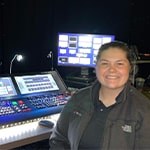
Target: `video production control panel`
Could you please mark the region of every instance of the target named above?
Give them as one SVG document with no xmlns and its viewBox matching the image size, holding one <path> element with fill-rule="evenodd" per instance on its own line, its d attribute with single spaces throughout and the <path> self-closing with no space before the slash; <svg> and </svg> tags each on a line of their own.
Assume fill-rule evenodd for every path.
<svg viewBox="0 0 150 150">
<path fill-rule="evenodd" d="M 0 79 L 0 128 L 3 128 L 20 124 L 30 121 L 32 121 L 42 117 L 51 115 L 52 114 L 58 113 L 62 110 L 63 106 L 67 103 L 70 96 L 66 94 L 66 87 L 63 81 L 59 75 L 56 71 L 51 71 L 49 72 L 36 73 L 24 74 L 19 74 L 8 76 L 1 76 Z"/>
</svg>

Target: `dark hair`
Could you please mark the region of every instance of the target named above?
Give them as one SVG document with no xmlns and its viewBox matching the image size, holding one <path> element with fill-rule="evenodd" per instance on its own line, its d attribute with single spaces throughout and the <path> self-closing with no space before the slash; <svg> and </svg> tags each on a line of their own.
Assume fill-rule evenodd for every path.
<svg viewBox="0 0 150 150">
<path fill-rule="evenodd" d="M 110 48 L 119 48 L 123 50 L 125 53 L 126 51 L 126 56 L 131 66 L 132 66 L 132 58 L 129 47 L 128 46 L 126 43 L 119 41 L 114 41 L 112 42 L 103 44 L 99 49 L 96 59 L 96 63 L 98 61 L 101 56 L 101 55 L 103 52 L 104 51 Z"/>
</svg>

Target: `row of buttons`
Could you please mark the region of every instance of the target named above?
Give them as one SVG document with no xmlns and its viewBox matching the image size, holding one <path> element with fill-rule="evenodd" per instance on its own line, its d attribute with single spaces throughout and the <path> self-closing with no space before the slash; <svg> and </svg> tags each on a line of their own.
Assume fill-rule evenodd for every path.
<svg viewBox="0 0 150 150">
<path fill-rule="evenodd" d="M 1 101 L 0 104 L 0 116 L 1 116 L 17 113 L 31 111 L 31 108 L 28 107 L 23 101 L 24 100 L 13 101 L 15 100 L 11 101 L 5 100 L 7 101 Z"/>
<path fill-rule="evenodd" d="M 31 104 L 35 107 L 39 109 L 40 108 L 52 107 L 53 106 L 63 105 L 67 103 L 67 100 L 63 94 L 58 94 L 60 95 L 47 95 L 37 96 L 33 96 L 28 98 Z"/>
</svg>

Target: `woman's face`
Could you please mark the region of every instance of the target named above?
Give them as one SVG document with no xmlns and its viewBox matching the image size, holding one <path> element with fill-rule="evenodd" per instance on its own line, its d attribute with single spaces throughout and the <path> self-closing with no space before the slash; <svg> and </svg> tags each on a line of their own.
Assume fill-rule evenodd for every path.
<svg viewBox="0 0 150 150">
<path fill-rule="evenodd" d="M 119 48 L 108 48 L 108 49 L 102 52 L 101 56 L 97 62 L 96 69 L 96 74 L 97 78 L 101 84 L 101 86 L 107 88 L 111 89 L 115 89 L 122 88 L 128 80 L 129 79 L 129 75 L 131 68 L 131 66 L 126 56 L 126 52 Z"/>
</svg>

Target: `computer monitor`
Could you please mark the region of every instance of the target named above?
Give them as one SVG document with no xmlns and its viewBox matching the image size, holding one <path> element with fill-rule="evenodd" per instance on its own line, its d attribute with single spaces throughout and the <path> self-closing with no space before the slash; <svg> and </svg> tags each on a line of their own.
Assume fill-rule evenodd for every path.
<svg viewBox="0 0 150 150">
<path fill-rule="evenodd" d="M 0 77 L 0 97 L 7 97 L 8 98 L 12 96 L 16 96 L 17 94 L 15 87 L 12 81 L 11 77 Z"/>
<path fill-rule="evenodd" d="M 22 95 L 23 94 L 28 94 L 26 95 L 34 94 L 34 95 L 46 93 L 53 93 L 58 92 L 62 93 L 66 92 L 67 87 L 66 86 L 61 77 L 57 71 L 47 71 L 45 72 L 39 72 L 23 73 L 19 74 L 21 73 L 14 74 L 12 75 L 15 86 L 18 92 L 18 94 Z"/>
<path fill-rule="evenodd" d="M 54 91 L 59 90 L 59 88 L 57 84 L 52 75 L 53 74 L 47 73 L 48 74 L 44 74 L 36 73 L 38 74 L 19 75 L 15 75 L 14 78 L 17 84 L 19 90 L 21 94 L 26 94 L 37 93 L 50 91 Z"/>
<path fill-rule="evenodd" d="M 100 34 L 90 34 L 72 33 L 58 33 L 58 56 L 57 62 L 58 66 L 73 67 L 78 67 L 81 69 L 79 75 L 80 76 L 82 77 L 89 76 L 90 73 L 91 75 L 91 68 L 95 68 L 96 61 L 96 57 L 99 49 L 102 44 L 110 42 L 115 40 L 115 37 L 116 36 L 107 34 L 108 35 Z"/>
<path fill-rule="evenodd" d="M 93 34 L 88 34 L 70 33 L 59 33 L 58 36 L 58 58 L 57 62 L 58 66 L 84 67 L 94 68 L 95 67 L 96 57 L 98 50 L 102 44 L 110 42 L 114 40 L 116 36 L 112 35 Z"/>
</svg>

